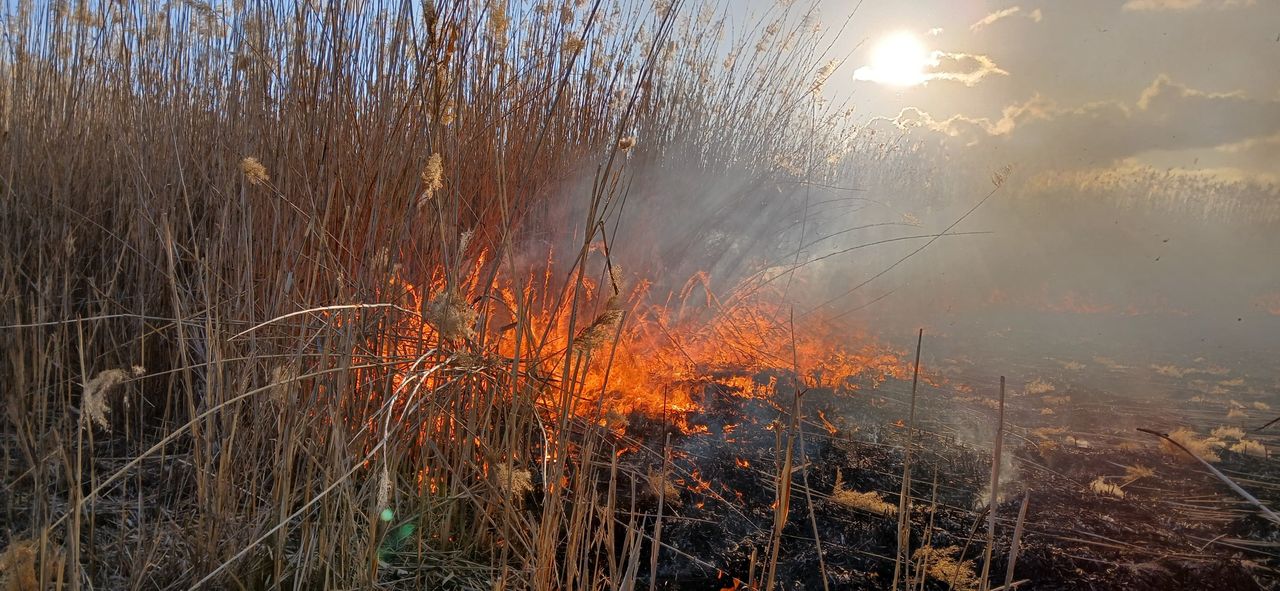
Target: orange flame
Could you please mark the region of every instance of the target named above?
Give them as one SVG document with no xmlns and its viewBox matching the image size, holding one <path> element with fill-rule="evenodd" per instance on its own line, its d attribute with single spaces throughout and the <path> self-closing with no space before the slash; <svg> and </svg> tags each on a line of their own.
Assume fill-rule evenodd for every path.
<svg viewBox="0 0 1280 591">
<path fill-rule="evenodd" d="M 571 395 L 543 396 L 542 405 L 571 404 L 573 413 L 617 416 L 633 412 L 672 417 L 677 426 L 690 430 L 678 417 L 697 408 L 696 398 L 714 374 L 722 388 L 743 397 L 764 397 L 776 392 L 777 378 L 765 373 L 791 373 L 798 369 L 803 387 L 858 389 L 858 382 L 877 384 L 888 378 L 909 378 L 911 369 L 902 354 L 879 345 L 862 332 L 829 323 L 816 314 L 797 316 L 792 327 L 791 312 L 778 292 L 758 284 L 740 286 L 723 301 L 712 293 L 707 275 L 697 274 L 678 292 L 655 298 L 653 281 L 632 277 L 629 289 L 616 293 L 612 271 L 597 281 L 587 277 L 556 280 L 550 255 L 543 264 L 516 276 L 497 272 L 486 251 L 479 251 L 465 273 L 452 276 L 442 268 L 433 269 L 424 285 L 416 286 L 396 275 L 387 282 L 388 297 L 410 310 L 423 310 L 422 318 L 405 315 L 396 326 L 399 336 L 372 353 L 416 364 L 420 372 L 428 363 L 417 359 L 429 350 L 450 352 L 453 365 L 500 365 L 535 392 L 559 392 Z M 448 335 L 449 313 L 475 325 Z M 451 374 L 439 373 L 424 379 L 423 388 L 442 384 Z M 607 305 L 621 309 L 622 323 L 608 324 Z M 403 372 L 390 378 L 393 391 L 406 383 Z M 597 333 L 591 343 L 582 335 L 589 330 Z"/>
</svg>

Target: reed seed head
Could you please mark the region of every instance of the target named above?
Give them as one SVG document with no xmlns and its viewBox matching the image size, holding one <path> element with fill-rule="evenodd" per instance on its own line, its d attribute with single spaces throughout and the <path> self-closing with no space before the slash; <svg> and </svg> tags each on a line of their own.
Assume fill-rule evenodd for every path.
<svg viewBox="0 0 1280 591">
<path fill-rule="evenodd" d="M 110 411 L 110 405 L 107 395 L 114 387 L 128 380 L 131 375 L 135 377 L 145 374 L 145 369 L 139 366 L 135 366 L 129 371 L 122 369 L 111 369 L 102 371 L 85 383 L 82 396 L 81 411 L 81 425 L 88 425 L 90 421 L 96 424 L 106 431 L 110 431 L 111 427 L 107 417 Z"/>
<path fill-rule="evenodd" d="M 423 170 L 421 177 L 423 184 L 423 192 L 419 202 L 419 206 L 424 205 L 427 201 L 431 200 L 438 191 L 443 188 L 443 161 L 442 156 L 438 153 L 433 153 L 428 159 L 427 163 Z"/>
<path fill-rule="evenodd" d="M 263 185 L 271 181 L 266 168 L 256 157 L 250 156 L 245 156 L 240 163 L 240 169 L 248 181 L 255 186 Z"/>
</svg>

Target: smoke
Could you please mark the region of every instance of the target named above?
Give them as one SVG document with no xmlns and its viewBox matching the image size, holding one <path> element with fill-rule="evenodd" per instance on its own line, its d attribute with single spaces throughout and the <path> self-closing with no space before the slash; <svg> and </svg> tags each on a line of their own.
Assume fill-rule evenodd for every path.
<svg viewBox="0 0 1280 591">
<path fill-rule="evenodd" d="M 1164 375 L 1154 367 L 1222 367 L 1230 372 L 1195 388 L 1243 396 L 1269 385 L 1260 368 L 1242 383 L 1219 384 L 1242 376 L 1252 363 L 1264 368 L 1278 348 L 1280 278 L 1270 257 L 1280 249 L 1280 188 L 1257 181 L 1174 169 L 1155 169 L 1128 159 L 1126 150 L 1112 147 L 1099 166 L 1053 166 L 1053 133 L 1040 138 L 1045 150 L 1017 151 L 1017 165 L 1006 176 L 1002 151 L 983 150 L 982 138 L 1028 132 L 1038 121 L 1087 117 L 1083 109 L 1026 105 L 1001 134 L 991 122 L 970 148 L 962 135 L 937 134 L 937 121 L 914 133 L 876 121 L 847 135 L 842 153 L 827 145 L 813 152 L 727 149 L 720 153 L 690 154 L 670 145 L 654 151 L 641 132 L 636 147 L 619 156 L 621 168 L 605 205 L 605 237 L 590 248 L 589 274 L 603 281 L 605 246 L 626 290 L 645 282 L 651 301 L 677 311 L 717 312 L 745 282 L 773 287 L 798 319 L 839 320 L 906 351 L 917 328 L 925 327 L 925 350 L 952 378 L 976 367 L 1023 385 L 1039 377 L 1067 389 L 1075 382 L 1112 387 L 1115 394 L 1140 399 L 1169 395 L 1165 380 L 1201 378 Z M 1144 117 L 1190 110 L 1236 121 L 1236 108 L 1273 109 L 1271 102 L 1190 90 L 1161 78 L 1131 104 L 1116 106 L 1118 124 L 1141 125 Z M 579 253 L 592 188 L 600 182 L 593 162 L 557 189 L 564 194 L 539 222 L 557 231 L 541 235 L 547 246 L 565 264 Z M 1167 139 L 1183 145 L 1211 145 L 1243 136 L 1238 121 L 1208 137 Z M 1260 142 L 1231 147 L 1240 151 L 1267 148 Z"/>
</svg>

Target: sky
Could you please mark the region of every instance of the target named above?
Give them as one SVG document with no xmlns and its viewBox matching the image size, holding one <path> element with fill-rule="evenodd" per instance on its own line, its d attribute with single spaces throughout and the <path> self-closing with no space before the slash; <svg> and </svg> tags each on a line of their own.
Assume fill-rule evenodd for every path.
<svg viewBox="0 0 1280 591">
<path fill-rule="evenodd" d="M 872 296 L 893 294 L 862 312 L 869 322 L 907 335 L 911 324 L 973 344 L 998 334 L 1068 335 L 1096 350 L 1104 344 L 1136 353 L 1175 349 L 1190 357 L 1213 352 L 1280 351 L 1280 0 L 877 1 L 819 0 L 821 21 L 834 28 L 856 11 L 831 53 L 846 57 L 825 88 L 829 100 L 853 106 L 864 125 L 915 145 L 922 157 L 945 164 L 923 175 L 873 171 L 851 181 L 891 207 L 858 215 L 919 221 L 923 227 L 940 229 L 955 221 L 988 190 L 991 173 L 1012 165 L 1011 182 L 955 229 L 986 235 L 944 239 L 850 297 L 844 287 L 879 273 L 916 245 L 864 251 L 820 270 L 833 283 L 831 310 L 860 309 Z M 921 51 L 930 65 L 917 72 L 890 71 L 914 60 Z M 753 0 L 738 6 L 744 13 L 769 10 L 776 2 Z M 928 191 L 941 195 L 941 206 L 915 198 Z M 872 239 L 864 232 L 850 241 Z"/>
<path fill-rule="evenodd" d="M 858 8 L 833 54 L 845 54 L 857 46 L 827 87 L 835 100 L 850 100 L 866 118 L 881 117 L 922 128 L 952 150 L 987 156 L 994 162 L 1005 160 L 1030 168 L 1109 168 L 1123 161 L 1273 182 L 1280 180 L 1280 4 L 1274 0 L 1094 0 L 1002 2 L 967 0 L 916 0 L 912 2 L 825 0 L 818 3 L 824 23 L 839 23 Z M 929 51 L 941 52 L 927 82 L 911 86 L 895 86 L 855 78 L 856 69 L 868 66 L 878 42 L 897 31 L 912 35 Z"/>
</svg>

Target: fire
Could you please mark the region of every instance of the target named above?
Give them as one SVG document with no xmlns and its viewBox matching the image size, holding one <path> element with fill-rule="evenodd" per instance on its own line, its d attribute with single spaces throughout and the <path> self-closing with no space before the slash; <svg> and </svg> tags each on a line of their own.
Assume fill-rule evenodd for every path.
<svg viewBox="0 0 1280 591">
<path fill-rule="evenodd" d="M 901 353 L 876 344 L 865 333 L 825 322 L 818 314 L 794 316 L 779 293 L 766 284 L 745 283 L 721 297 L 713 293 L 705 273 L 690 279 L 681 290 L 659 294 L 651 280 L 641 277 L 621 278 L 616 267 L 607 267 L 599 278 L 580 277 L 574 287 L 554 273 L 552 256 L 520 274 L 498 272 L 507 268 L 482 250 L 475 254 L 465 274 L 432 269 L 426 282 L 416 285 L 395 271 L 386 283 L 387 298 L 423 316 L 402 315 L 393 326 L 398 337 L 387 340 L 369 356 L 401 360 L 403 369 L 387 377 L 391 392 L 412 386 L 431 388 L 453 380 L 506 375 L 517 379 L 517 391 L 536 392 L 542 407 L 569 406 L 572 414 L 594 416 L 599 424 L 617 428 L 629 412 L 666 417 L 685 432 L 700 430 L 685 423 L 684 416 L 698 408 L 702 394 L 710 384 L 737 397 L 760 398 L 780 393 L 779 376 L 799 375 L 798 388 L 828 388 L 849 391 L 890 378 L 910 378 L 910 368 Z M 455 428 L 444 424 L 421 427 L 420 439 Z M 435 365 L 442 368 L 427 376 L 421 374 Z M 377 379 L 372 370 L 361 381 Z M 412 385 L 406 376 L 420 374 Z"/>
<path fill-rule="evenodd" d="M 839 430 L 826 416 L 825 412 L 819 410 L 817 414 L 818 417 L 825 430 L 831 435 L 838 435 Z"/>
</svg>

